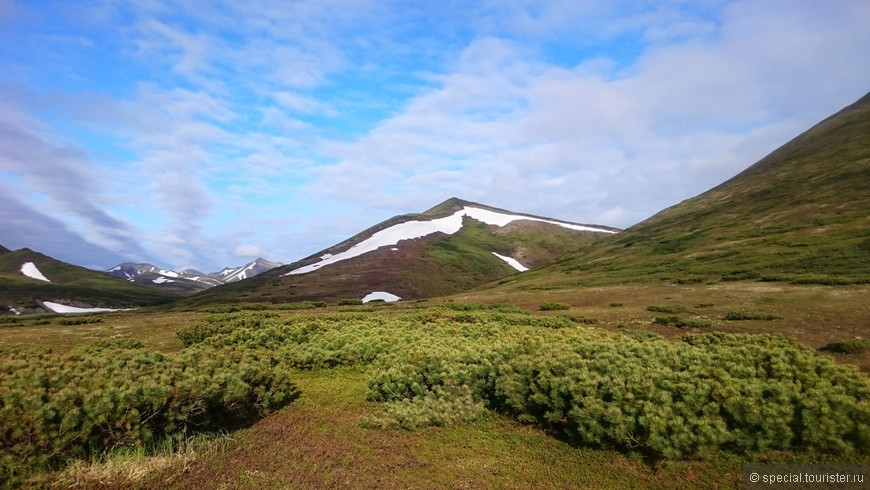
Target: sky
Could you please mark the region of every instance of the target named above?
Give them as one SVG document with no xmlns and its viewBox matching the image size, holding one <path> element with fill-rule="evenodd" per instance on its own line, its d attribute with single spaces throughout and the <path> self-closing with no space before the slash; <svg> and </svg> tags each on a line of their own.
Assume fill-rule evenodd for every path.
<svg viewBox="0 0 870 490">
<path fill-rule="evenodd" d="M 580 223 L 626 228 L 725 181 L 779 146 L 870 91 L 870 4 L 864 0 L 523 1 L 305 0 L 196 1 L 143 0 L 45 1 L 0 0 L 0 244 L 12 249 L 27 247 L 77 265 L 106 269 L 126 260 L 210 272 L 261 257 L 287 264 L 314 254 L 394 215 L 424 211 L 452 196 L 513 211 Z"/>
</svg>

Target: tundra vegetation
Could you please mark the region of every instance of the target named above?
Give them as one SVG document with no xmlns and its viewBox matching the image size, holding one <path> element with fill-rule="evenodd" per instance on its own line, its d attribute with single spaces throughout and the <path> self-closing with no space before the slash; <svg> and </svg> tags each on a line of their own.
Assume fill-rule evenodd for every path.
<svg viewBox="0 0 870 490">
<path fill-rule="evenodd" d="M 406 438 L 437 428 L 479 427 L 500 418 L 538 430 L 578 451 L 591 450 L 638 456 L 637 465 L 679 462 L 761 461 L 777 452 L 840 461 L 867 461 L 870 445 L 870 379 L 854 366 L 839 363 L 781 335 L 752 335 L 702 331 L 667 337 L 639 329 L 591 327 L 582 315 L 531 313 L 509 303 L 489 304 L 456 301 L 432 305 L 417 303 L 359 312 L 332 307 L 249 304 L 202 308 L 173 329 L 178 347 L 157 353 L 135 338 L 105 339 L 56 348 L 0 344 L 0 455 L 4 480 L 19 484 L 46 482 L 45 477 L 77 460 L 100 461 L 119 451 L 137 450 L 143 459 L 167 446 L 184 447 L 189 438 L 242 427 L 290 404 L 303 392 L 296 383 L 348 379 L 344 387 L 365 410 L 348 411 L 356 430 L 404 434 Z M 119 319 L 136 317 L 134 313 L 106 315 L 104 322 L 78 327 L 112 329 Z"/>
</svg>

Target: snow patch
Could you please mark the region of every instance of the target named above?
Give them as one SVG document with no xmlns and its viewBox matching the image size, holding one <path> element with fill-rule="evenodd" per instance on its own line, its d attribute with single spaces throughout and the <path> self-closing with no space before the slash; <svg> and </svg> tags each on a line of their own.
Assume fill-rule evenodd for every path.
<svg viewBox="0 0 870 490">
<path fill-rule="evenodd" d="M 522 272 L 530 269 L 520 263 L 520 262 L 513 258 L 501 255 L 495 252 L 491 253 L 518 271 Z"/>
<path fill-rule="evenodd" d="M 39 280 L 50 282 L 45 276 L 41 273 L 33 262 L 27 262 L 22 265 L 20 270 L 22 274 L 28 277 Z"/>
<path fill-rule="evenodd" d="M 108 272 L 114 272 L 122 269 L 120 265 L 109 270 Z"/>
<path fill-rule="evenodd" d="M 10 305 L 9 310 L 10 312 L 17 316 L 22 314 L 22 313 L 15 308 L 11 306 Z"/>
<path fill-rule="evenodd" d="M 528 220 L 548 223 L 579 231 L 590 231 L 608 233 L 616 233 L 615 231 L 519 215 L 506 214 L 469 206 L 465 206 L 454 214 L 446 217 L 423 221 L 413 220 L 397 224 L 375 233 L 370 237 L 358 243 L 347 250 L 334 255 L 324 254 L 318 262 L 292 270 L 283 275 L 302 274 L 314 271 L 324 266 L 355 257 L 375 250 L 384 246 L 397 245 L 399 241 L 418 238 L 438 232 L 451 235 L 461 230 L 463 217 L 467 216 L 490 225 L 503 226 L 515 220 Z"/>
<path fill-rule="evenodd" d="M 163 276 L 171 277 L 176 278 L 180 276 L 177 272 L 170 270 L 164 270 L 160 269 L 158 273 Z"/>
<path fill-rule="evenodd" d="M 91 313 L 102 312 L 125 311 L 130 310 L 128 309 L 93 308 L 83 308 L 70 306 L 48 301 L 43 301 L 42 304 L 53 312 L 56 313 Z"/>
<path fill-rule="evenodd" d="M 394 247 L 390 249 L 392 250 L 391 251 L 395 252 L 399 250 L 398 248 Z"/>
<path fill-rule="evenodd" d="M 176 282 L 173 280 L 162 276 L 152 280 L 152 282 L 156 284 L 169 283 Z"/>
<path fill-rule="evenodd" d="M 361 300 L 365 303 L 375 300 L 382 300 L 388 302 L 393 302 L 397 301 L 401 299 L 400 297 L 390 293 L 381 291 L 375 291 L 367 295 Z"/>
</svg>

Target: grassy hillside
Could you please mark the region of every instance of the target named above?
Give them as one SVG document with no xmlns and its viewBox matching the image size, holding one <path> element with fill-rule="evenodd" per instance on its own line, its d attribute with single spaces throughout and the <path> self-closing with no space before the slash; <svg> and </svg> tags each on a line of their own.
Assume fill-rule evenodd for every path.
<svg viewBox="0 0 870 490">
<path fill-rule="evenodd" d="M 512 257 L 529 267 L 539 266 L 601 239 L 599 233 L 574 231 L 552 224 L 529 221 L 516 221 L 504 227 L 493 227 L 467 217 L 461 230 L 452 235 L 435 234 L 404 242 L 395 249 L 387 247 L 304 274 L 283 276 L 294 269 L 315 262 L 325 253 L 337 253 L 387 227 L 413 219 L 430 219 L 449 215 L 469 204 L 505 213 L 509 212 L 453 198 L 423 213 L 398 216 L 374 226 L 335 246 L 297 262 L 240 282 L 216 287 L 196 294 L 182 301 L 184 305 L 232 302 L 285 302 L 309 300 L 335 301 L 346 298 L 361 298 L 373 291 L 385 291 L 409 299 L 448 295 L 515 274 L 516 270 L 495 256 L 492 252 Z"/>
<path fill-rule="evenodd" d="M 36 300 L 48 300 L 99 307 L 131 307 L 164 304 L 177 299 L 177 295 L 130 283 L 122 279 L 99 272 L 65 263 L 26 248 L 0 255 L 0 306 L 14 306 L 20 311 L 35 310 L 39 308 Z M 47 282 L 27 277 L 20 273 L 21 265 L 27 262 L 34 262 L 42 274 L 52 282 Z"/>
<path fill-rule="evenodd" d="M 543 270 L 526 275 L 523 279 L 542 287 L 578 284 L 608 284 L 642 281 L 702 282 L 735 279 L 758 279 L 799 283 L 840 284 L 865 283 L 870 281 L 870 170 L 870 99 L 869 95 L 818 124 L 728 181 L 709 191 L 665 210 L 625 231 Z"/>
</svg>

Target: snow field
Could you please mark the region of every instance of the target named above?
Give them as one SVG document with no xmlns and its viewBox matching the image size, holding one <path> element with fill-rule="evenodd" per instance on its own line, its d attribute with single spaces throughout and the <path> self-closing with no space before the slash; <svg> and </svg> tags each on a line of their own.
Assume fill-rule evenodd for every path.
<svg viewBox="0 0 870 490">
<path fill-rule="evenodd" d="M 491 253 L 518 271 L 522 272 L 530 269 L 520 263 L 520 262 L 513 258 L 501 255 L 495 252 Z"/>
<path fill-rule="evenodd" d="M 20 270 L 22 274 L 28 277 L 48 282 L 50 282 L 39 270 L 33 262 L 27 262 L 22 265 Z"/>
<path fill-rule="evenodd" d="M 390 293 L 381 291 L 375 291 L 367 295 L 361 300 L 365 303 L 375 300 L 383 300 L 387 302 L 393 302 L 397 301 L 401 299 L 400 297 Z"/>
<path fill-rule="evenodd" d="M 43 301 L 42 304 L 53 312 L 56 313 L 89 313 L 104 312 L 123 311 L 127 311 L 128 309 L 93 308 L 83 308 L 70 306 L 48 301 Z"/>
</svg>

